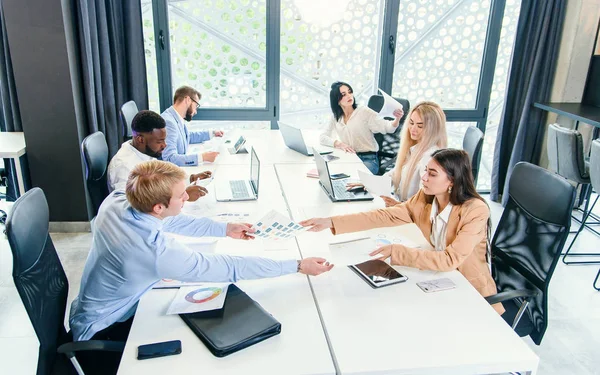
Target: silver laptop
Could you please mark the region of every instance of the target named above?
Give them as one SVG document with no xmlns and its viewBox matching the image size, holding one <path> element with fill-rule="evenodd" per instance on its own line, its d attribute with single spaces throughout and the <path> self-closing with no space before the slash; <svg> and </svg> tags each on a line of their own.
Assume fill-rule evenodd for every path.
<svg viewBox="0 0 600 375">
<path fill-rule="evenodd" d="M 286 124 L 280 121 L 278 121 L 279 128 L 282 135 L 285 143 L 287 147 L 291 149 L 307 156 L 313 156 L 313 151 L 314 147 L 309 147 L 305 144 L 301 130 L 295 127 Z M 329 154 L 333 151 L 318 151 L 318 153 L 323 154 Z"/>
<path fill-rule="evenodd" d="M 351 192 L 347 191 L 347 179 L 335 180 L 331 180 L 327 161 L 319 154 L 315 152 L 315 160 L 319 177 L 319 182 L 321 186 L 333 203 L 334 202 L 363 201 L 370 201 L 374 199 L 372 195 L 366 191 L 360 192 Z"/>
<path fill-rule="evenodd" d="M 257 200 L 258 196 L 260 169 L 260 161 L 253 147 L 251 151 L 250 176 L 250 180 L 219 180 L 216 184 L 216 200 L 221 202 L 226 201 L 238 201 Z"/>
</svg>

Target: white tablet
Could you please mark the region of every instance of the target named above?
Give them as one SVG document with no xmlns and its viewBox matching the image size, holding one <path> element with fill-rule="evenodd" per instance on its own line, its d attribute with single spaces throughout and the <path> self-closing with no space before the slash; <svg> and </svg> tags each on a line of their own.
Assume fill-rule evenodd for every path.
<svg viewBox="0 0 600 375">
<path fill-rule="evenodd" d="M 364 279 L 370 285 L 374 288 L 377 288 L 389 285 L 406 281 L 408 278 L 397 271 L 385 262 L 378 259 L 374 259 L 359 264 L 347 266 Z"/>
</svg>

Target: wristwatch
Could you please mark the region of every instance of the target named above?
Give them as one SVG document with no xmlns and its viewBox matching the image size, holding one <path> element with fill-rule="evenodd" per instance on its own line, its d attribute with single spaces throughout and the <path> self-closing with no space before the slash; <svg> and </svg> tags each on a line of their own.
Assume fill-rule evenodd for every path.
<svg viewBox="0 0 600 375">
<path fill-rule="evenodd" d="M 297 260 L 298 265 L 297 266 L 297 272 L 300 272 L 301 270 L 301 260 Z"/>
</svg>

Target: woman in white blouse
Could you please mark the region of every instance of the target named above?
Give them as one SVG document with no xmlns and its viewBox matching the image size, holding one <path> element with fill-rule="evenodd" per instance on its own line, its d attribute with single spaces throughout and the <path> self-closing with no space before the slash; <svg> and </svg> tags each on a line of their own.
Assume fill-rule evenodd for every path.
<svg viewBox="0 0 600 375">
<path fill-rule="evenodd" d="M 434 102 L 421 102 L 413 108 L 408 119 L 401 132 L 400 145 L 395 166 L 389 173 L 392 178 L 394 198 L 382 196 L 388 208 L 411 198 L 419 191 L 421 178 L 425 173 L 426 167 L 433 152 L 447 147 L 446 119 L 442 108 Z"/>
<path fill-rule="evenodd" d="M 379 148 L 373 133 L 394 133 L 404 112 L 400 109 L 394 112 L 395 119 L 391 121 L 381 119 L 376 112 L 365 106 L 358 107 L 354 99 L 352 87 L 348 83 L 342 82 L 336 82 L 331 85 L 330 98 L 330 103 L 333 114 L 327 129 L 320 137 L 320 143 L 326 146 L 338 148 L 351 153 L 355 153 L 373 174 L 377 174 L 379 169 L 379 160 L 377 154 Z M 334 132 L 338 134 L 339 140 L 334 140 Z"/>
</svg>

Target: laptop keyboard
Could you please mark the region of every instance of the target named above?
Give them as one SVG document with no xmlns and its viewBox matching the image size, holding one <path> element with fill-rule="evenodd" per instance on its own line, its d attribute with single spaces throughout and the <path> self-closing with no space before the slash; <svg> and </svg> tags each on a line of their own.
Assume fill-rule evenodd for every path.
<svg viewBox="0 0 600 375">
<path fill-rule="evenodd" d="M 346 191 L 346 183 L 341 184 L 337 183 L 333 183 L 334 195 L 335 197 L 339 199 L 343 199 L 354 198 L 355 196 L 353 193 Z"/>
<path fill-rule="evenodd" d="M 230 181 L 230 184 L 233 198 L 243 198 L 248 197 L 250 196 L 247 187 L 246 182 L 243 180 L 233 180 L 235 181 Z"/>
</svg>

